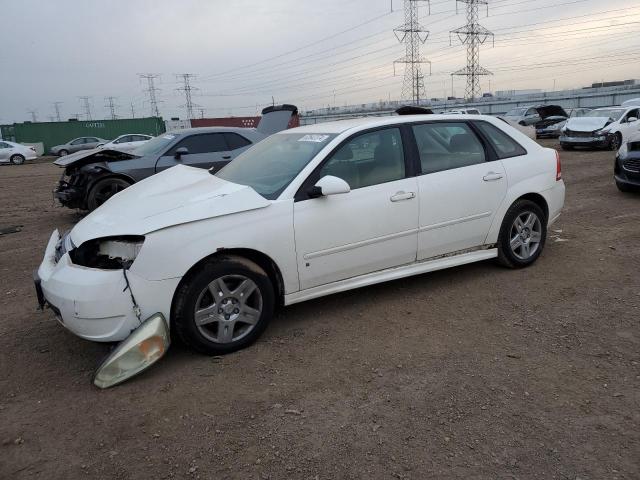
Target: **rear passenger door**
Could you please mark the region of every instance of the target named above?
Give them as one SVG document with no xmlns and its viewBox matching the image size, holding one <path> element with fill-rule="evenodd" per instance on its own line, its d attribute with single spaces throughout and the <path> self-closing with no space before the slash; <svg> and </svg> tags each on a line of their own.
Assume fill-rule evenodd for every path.
<svg viewBox="0 0 640 480">
<path fill-rule="evenodd" d="M 216 170 L 228 162 L 231 156 L 223 133 L 201 133 L 187 136 L 181 140 L 168 150 L 158 161 L 156 167 L 156 171 L 160 171 L 179 164 L 208 169 L 214 167 Z M 176 150 L 180 148 L 186 148 L 187 153 L 181 155 L 180 158 L 176 158 Z"/>
<path fill-rule="evenodd" d="M 417 261 L 479 246 L 483 244 L 498 208 L 506 195 L 507 183 L 504 167 L 491 148 L 487 148 L 470 123 L 462 122 L 437 122 L 412 125 L 420 162 L 421 173 L 418 177 L 420 207 Z"/>
</svg>

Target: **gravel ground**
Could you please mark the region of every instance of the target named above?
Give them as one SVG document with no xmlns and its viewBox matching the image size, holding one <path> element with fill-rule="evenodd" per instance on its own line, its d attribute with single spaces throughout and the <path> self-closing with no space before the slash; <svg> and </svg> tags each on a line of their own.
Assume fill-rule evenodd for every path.
<svg viewBox="0 0 640 480">
<path fill-rule="evenodd" d="M 175 345 L 163 361 L 137 379 L 102 392 L 90 385 L 90 374 L 109 347 L 80 340 L 58 325 L 50 312 L 38 313 L 31 277 L 53 228 L 69 228 L 80 216 L 55 205 L 50 192 L 61 171 L 47 162 L 0 168 L 0 227 L 21 225 L 21 232 L 0 236 L 0 442 L 0 478 L 72 479 L 76 478 L 329 479 L 367 478 L 576 479 L 640 479 L 640 195 L 618 193 L 612 178 L 613 152 L 562 152 L 567 198 L 564 214 L 552 230 L 544 254 L 533 267 L 515 272 L 484 262 L 340 294 L 283 309 L 258 344 L 223 358 L 202 357 Z"/>
</svg>

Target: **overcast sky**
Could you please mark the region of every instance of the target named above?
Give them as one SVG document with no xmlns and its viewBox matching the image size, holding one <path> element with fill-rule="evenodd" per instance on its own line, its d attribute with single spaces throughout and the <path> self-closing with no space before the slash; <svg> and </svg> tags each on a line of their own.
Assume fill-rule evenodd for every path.
<svg viewBox="0 0 640 480">
<path fill-rule="evenodd" d="M 404 49 L 391 30 L 404 22 L 402 0 L 385 0 L 139 0 L 2 0 L 0 36 L 0 124 L 31 120 L 28 110 L 36 110 L 38 121 L 46 121 L 54 114 L 53 101 L 60 101 L 63 119 L 82 112 L 79 96 L 90 96 L 93 119 L 108 117 L 104 96 L 117 96 L 117 115 L 130 118 L 132 102 L 136 116 L 149 116 L 150 106 L 138 73 L 157 72 L 161 115 L 185 118 L 184 97 L 175 73 L 195 73 L 193 101 L 204 109 L 205 116 L 252 115 L 273 97 L 276 103 L 294 103 L 304 110 L 326 106 L 368 102 L 401 97 L 402 67 L 398 67 L 394 78 L 393 60 L 404 56 Z M 640 78 L 640 2 L 633 0 L 489 0 L 489 17 L 482 8 L 481 23 L 495 33 L 495 48 L 490 40 L 481 49 L 481 63 L 495 74 L 482 80 L 483 91 L 536 88 L 546 90 L 587 86 L 596 81 Z M 432 61 L 431 76 L 425 78 L 428 98 L 452 94 L 451 72 L 466 65 L 465 49 L 454 39 L 450 47 L 448 31 L 465 23 L 464 3 L 456 16 L 454 0 L 431 0 L 431 16 L 424 1 L 420 10 L 421 22 L 432 32 L 421 53 Z M 457 96 L 464 96 L 464 78 L 456 78 L 452 89 Z"/>
</svg>

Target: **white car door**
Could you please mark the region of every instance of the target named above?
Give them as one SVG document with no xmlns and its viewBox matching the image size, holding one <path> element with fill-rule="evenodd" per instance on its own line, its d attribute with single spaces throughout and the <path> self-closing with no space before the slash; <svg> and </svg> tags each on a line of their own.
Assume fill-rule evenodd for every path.
<svg viewBox="0 0 640 480">
<path fill-rule="evenodd" d="M 418 212 L 417 181 L 414 176 L 410 176 L 400 129 L 393 127 L 356 134 L 340 146 L 309 178 L 301 190 L 309 188 L 322 177 L 329 175 L 341 178 L 350 184 L 350 193 L 311 198 L 304 192 L 298 194 L 294 207 L 294 223 L 297 259 L 301 290 L 413 262 L 416 258 Z"/>
<path fill-rule="evenodd" d="M 640 109 L 634 109 L 627 112 L 620 121 L 619 130 L 622 136 L 623 143 L 626 143 L 630 137 L 639 131 L 640 127 L 640 121 L 638 120 L 640 117 Z"/>
<path fill-rule="evenodd" d="M 12 151 L 13 146 L 5 142 L 0 141 L 0 162 L 8 162 L 13 150 Z"/>
<path fill-rule="evenodd" d="M 418 247 L 417 257 L 418 261 L 479 246 L 484 243 L 496 212 L 505 197 L 507 189 L 507 180 L 502 162 L 493 156 L 493 152 L 486 149 L 478 135 L 468 123 L 450 121 L 418 124 L 412 127 L 415 137 L 419 155 L 422 175 L 418 176 L 418 186 L 420 205 Z M 500 130 L 486 122 L 478 122 L 499 132 Z"/>
</svg>

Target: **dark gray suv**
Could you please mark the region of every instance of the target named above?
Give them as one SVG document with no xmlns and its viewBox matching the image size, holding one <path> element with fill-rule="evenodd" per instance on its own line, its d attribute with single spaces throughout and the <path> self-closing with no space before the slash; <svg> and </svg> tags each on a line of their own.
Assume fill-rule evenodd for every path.
<svg viewBox="0 0 640 480">
<path fill-rule="evenodd" d="M 92 211 L 106 201 L 113 195 L 133 184 L 158 172 L 179 164 L 217 171 L 246 149 L 270 135 L 287 128 L 292 117 L 297 115 L 297 108 L 292 105 L 281 105 L 265 108 L 260 122 L 256 128 L 207 127 L 186 129 L 161 134 L 130 152 L 113 149 L 92 150 L 68 155 L 55 161 L 55 164 L 65 169 L 62 177 L 53 194 L 64 206 Z"/>
</svg>

